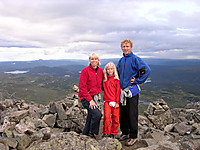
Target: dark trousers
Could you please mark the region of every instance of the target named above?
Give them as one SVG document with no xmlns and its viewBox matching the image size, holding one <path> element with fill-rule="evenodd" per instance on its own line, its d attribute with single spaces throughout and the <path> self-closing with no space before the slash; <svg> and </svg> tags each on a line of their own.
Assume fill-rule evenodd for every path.
<svg viewBox="0 0 200 150">
<path fill-rule="evenodd" d="M 122 134 L 128 135 L 129 133 L 129 137 L 135 139 L 133 138 L 137 138 L 138 130 L 138 105 L 139 95 L 137 95 L 131 98 L 127 98 L 126 105 L 127 106 L 122 106 L 120 103 L 120 128 L 122 132 Z"/>
<path fill-rule="evenodd" d="M 98 135 L 99 131 L 100 121 L 102 116 L 101 112 L 98 108 L 94 109 L 90 109 L 89 107 L 90 103 L 85 99 L 82 99 L 81 101 L 84 108 L 87 109 L 88 112 L 86 121 L 85 126 L 83 131 L 83 135 L 88 135 L 88 133 L 90 133 Z"/>
</svg>

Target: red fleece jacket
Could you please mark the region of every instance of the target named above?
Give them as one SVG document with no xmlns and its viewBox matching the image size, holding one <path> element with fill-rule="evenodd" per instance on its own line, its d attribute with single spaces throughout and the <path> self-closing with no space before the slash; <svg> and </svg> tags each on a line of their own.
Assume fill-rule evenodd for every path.
<svg viewBox="0 0 200 150">
<path fill-rule="evenodd" d="M 119 104 L 121 90 L 120 85 L 120 80 L 114 79 L 114 75 L 112 76 L 107 76 L 107 80 L 105 83 L 103 80 L 104 94 L 104 101 L 111 102 L 111 101 L 115 102 Z"/>
<path fill-rule="evenodd" d="M 102 88 L 103 75 L 103 71 L 99 66 L 96 72 L 95 69 L 91 66 L 89 66 L 85 68 L 81 71 L 79 82 L 79 91 L 78 95 L 80 98 L 81 101 L 84 97 L 89 103 L 92 99 L 91 95 L 96 95 L 100 93 Z"/>
</svg>

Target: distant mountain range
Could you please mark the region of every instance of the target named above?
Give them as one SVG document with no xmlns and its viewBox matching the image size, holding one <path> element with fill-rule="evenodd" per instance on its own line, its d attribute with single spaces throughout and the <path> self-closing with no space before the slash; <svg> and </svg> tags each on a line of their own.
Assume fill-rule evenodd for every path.
<svg viewBox="0 0 200 150">
<path fill-rule="evenodd" d="M 0 98 L 5 97 L 5 98 L 12 94 L 16 92 L 15 97 L 30 100 L 34 100 L 40 102 L 42 98 L 44 103 L 48 103 L 50 99 L 58 100 L 65 97 L 66 91 L 70 92 L 71 89 L 74 84 L 78 85 L 79 78 L 81 70 L 88 65 L 88 60 L 39 60 L 35 61 L 24 61 L 0 62 L 0 94 Z M 141 85 L 142 90 L 141 93 L 140 100 L 146 103 L 150 102 L 154 100 L 162 98 L 169 103 L 170 107 L 181 107 L 188 102 L 200 101 L 200 60 L 183 60 L 161 59 L 142 59 L 151 67 L 151 72 L 148 81 L 144 84 Z M 101 59 L 101 68 L 104 68 L 105 64 L 111 61 L 117 64 L 120 59 Z M 139 106 L 143 108 L 143 105 Z"/>
<path fill-rule="evenodd" d="M 191 84 L 200 85 L 200 60 L 182 60 L 162 59 L 143 59 L 146 63 L 150 65 L 150 67 L 152 70 L 150 76 L 152 80 L 152 81 L 161 82 L 176 82 Z M 0 62 L 0 73 L 8 72 L 17 70 L 21 71 L 28 70 L 27 74 L 31 75 L 50 76 L 55 76 L 73 75 L 77 76 L 82 69 L 88 65 L 88 60 L 39 60 L 35 61 L 20 61 L 4 62 Z M 117 63 L 119 59 L 102 59 L 101 62 L 102 65 L 100 67 L 104 68 L 105 64 L 111 61 L 117 64 Z"/>
<path fill-rule="evenodd" d="M 152 69 L 150 77 L 151 77 L 152 81 L 163 82 L 179 82 L 191 84 L 200 85 L 200 60 L 180 60 L 160 59 L 144 59 L 145 62 L 150 65 L 151 69 Z M 56 76 L 73 75 L 77 76 L 80 71 L 85 67 L 88 65 L 88 60 L 38 60 L 36 61 L 20 61 L 4 62 L 0 62 L 0 73 L 8 72 L 17 70 L 21 71 L 28 70 L 27 74 L 31 75 L 50 76 Z M 102 59 L 101 62 L 102 65 L 100 67 L 104 68 L 105 64 L 111 61 L 117 64 L 117 63 L 119 59 Z"/>
<path fill-rule="evenodd" d="M 88 60 L 77 60 L 71 59 L 73 60 L 67 59 L 65 60 L 44 60 L 26 61 L 12 61 L 0 62 L 0 73 L 7 71 L 9 71 L 19 69 L 23 69 L 32 68 L 40 66 L 55 67 L 65 66 L 74 65 L 80 65 L 87 66 L 88 62 Z M 180 59 L 182 60 L 176 59 L 157 59 L 145 58 L 143 59 L 147 64 L 151 65 L 164 66 L 200 66 L 200 60 L 198 59 L 184 59 L 186 60 Z M 113 59 L 101 59 L 101 62 L 102 66 L 103 66 L 110 61 L 115 63 L 116 65 L 119 59 L 120 58 L 117 58 Z"/>
<path fill-rule="evenodd" d="M 86 66 L 86 61 L 84 60 L 77 60 L 79 61 L 75 60 L 36 60 L 34 61 L 14 61 L 4 62 L 0 62 L 0 73 L 7 72 L 7 71 L 20 70 L 25 70 L 23 69 L 29 70 L 35 67 L 39 67 L 43 66 L 48 67 L 59 67 L 63 68 L 63 66 L 67 66 L 70 67 L 70 65 L 80 65 L 85 64 Z"/>
</svg>

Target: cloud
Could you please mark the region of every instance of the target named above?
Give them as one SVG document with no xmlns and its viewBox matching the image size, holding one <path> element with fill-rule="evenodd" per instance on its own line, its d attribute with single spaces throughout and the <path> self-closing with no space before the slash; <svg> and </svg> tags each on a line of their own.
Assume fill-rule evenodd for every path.
<svg viewBox="0 0 200 150">
<path fill-rule="evenodd" d="M 69 58 L 73 53 L 73 58 L 77 58 L 86 59 L 91 52 L 95 52 L 104 57 L 119 57 L 123 54 L 120 48 L 120 41 L 127 38 L 131 39 L 134 44 L 133 52 L 142 57 L 165 58 L 179 58 L 177 59 L 191 58 L 200 59 L 199 51 L 200 47 L 200 29 L 199 25 L 200 19 L 200 2 L 196 0 L 175 0 L 171 1 L 167 0 L 160 1 L 150 0 L 132 1 L 134 0 L 102 0 L 98 1 L 92 0 L 75 1 L 65 0 L 33 0 L 2 0 L 0 3 L 0 57 L 1 61 L 5 60 L 42 59 L 58 59 Z M 177 49 L 182 50 L 177 53 Z"/>
</svg>

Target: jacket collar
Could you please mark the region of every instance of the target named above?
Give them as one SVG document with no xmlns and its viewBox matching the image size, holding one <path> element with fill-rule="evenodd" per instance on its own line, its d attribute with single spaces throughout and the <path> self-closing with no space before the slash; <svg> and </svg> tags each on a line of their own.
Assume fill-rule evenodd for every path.
<svg viewBox="0 0 200 150">
<path fill-rule="evenodd" d="M 134 55 L 131 50 L 131 54 L 130 52 L 127 56 L 124 55 L 124 52 L 123 55 L 124 57 L 130 57 Z"/>
<path fill-rule="evenodd" d="M 96 69 L 94 69 L 91 65 L 88 67 L 94 70 L 99 70 L 97 69 L 99 68 L 98 65 Z"/>
<path fill-rule="evenodd" d="M 110 76 L 108 75 L 107 74 L 107 78 L 114 78 L 115 75 Z"/>
</svg>

